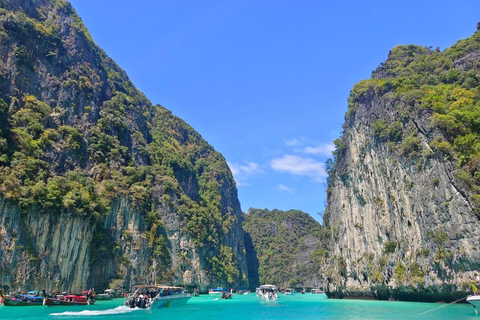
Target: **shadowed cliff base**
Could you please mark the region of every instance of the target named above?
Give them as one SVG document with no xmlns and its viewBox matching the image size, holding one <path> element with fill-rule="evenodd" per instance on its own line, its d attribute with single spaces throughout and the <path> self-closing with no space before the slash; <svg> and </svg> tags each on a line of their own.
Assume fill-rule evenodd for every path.
<svg viewBox="0 0 480 320">
<path fill-rule="evenodd" d="M 410 286 L 396 288 L 394 289 L 387 286 L 373 286 L 370 291 L 351 291 L 339 289 L 336 291 L 326 291 L 327 297 L 335 299 L 355 299 L 378 300 L 411 301 L 409 302 L 439 302 L 450 303 L 466 297 L 472 294 L 471 292 L 463 291 L 456 291 L 454 285 L 446 285 L 448 284 L 438 287 L 431 287 L 418 289 Z M 461 303 L 465 303 L 464 299 L 458 302 Z"/>
</svg>

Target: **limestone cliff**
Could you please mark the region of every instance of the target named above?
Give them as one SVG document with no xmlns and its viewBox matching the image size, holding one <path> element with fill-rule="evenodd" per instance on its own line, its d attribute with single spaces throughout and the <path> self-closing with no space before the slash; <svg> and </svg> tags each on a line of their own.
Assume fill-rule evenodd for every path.
<svg viewBox="0 0 480 320">
<path fill-rule="evenodd" d="M 326 283 L 333 296 L 354 296 L 411 300 L 446 301 L 465 296 L 468 290 L 469 276 L 480 270 L 479 185 L 480 128 L 477 123 L 480 118 L 478 65 L 480 54 L 480 32 L 464 40 L 443 52 L 418 46 L 399 46 L 392 49 L 387 59 L 373 74 L 372 79 L 359 82 L 351 92 L 342 138 L 336 141 L 335 161 L 329 165 L 330 175 L 328 183 L 328 207 L 324 217 L 326 227 L 331 234 L 331 251 L 327 270 L 324 275 Z"/>
<path fill-rule="evenodd" d="M 217 152 L 192 128 L 161 106 L 153 106 L 147 98 L 135 88 L 126 75 L 95 43 L 69 3 L 62 0 L 1 0 L 0 6 L 0 284 L 8 290 L 41 288 L 76 291 L 90 287 L 102 288 L 110 285 L 127 288 L 132 284 L 140 282 L 163 282 L 197 286 L 204 290 L 208 287 L 217 285 L 246 286 L 247 273 L 240 208 L 234 180 L 224 158 Z"/>
</svg>

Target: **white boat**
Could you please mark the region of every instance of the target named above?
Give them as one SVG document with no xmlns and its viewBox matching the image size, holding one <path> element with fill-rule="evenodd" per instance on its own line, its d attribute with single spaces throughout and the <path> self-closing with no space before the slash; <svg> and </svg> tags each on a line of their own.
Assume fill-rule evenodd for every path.
<svg viewBox="0 0 480 320">
<path fill-rule="evenodd" d="M 480 295 L 471 295 L 465 300 L 474 306 L 474 307 L 477 314 L 477 308 L 480 308 Z"/>
<path fill-rule="evenodd" d="M 112 300 L 115 296 L 114 290 L 108 289 L 106 290 L 105 290 L 103 294 L 97 294 L 95 297 L 96 300 Z"/>
<path fill-rule="evenodd" d="M 209 290 L 209 295 L 212 296 L 218 297 L 222 297 L 223 293 L 228 291 L 227 290 L 226 288 L 216 287 L 218 288 L 213 288 Z"/>
<path fill-rule="evenodd" d="M 184 305 L 191 298 L 191 294 L 184 291 L 184 288 L 175 286 L 155 285 L 136 285 L 134 293 L 128 295 L 125 301 L 125 305 L 132 307 L 130 308 L 158 309 L 166 307 Z"/>
<path fill-rule="evenodd" d="M 321 294 L 325 295 L 325 293 L 320 289 L 313 288 L 315 289 L 311 289 L 311 293 L 314 294 Z"/>
<path fill-rule="evenodd" d="M 284 292 L 285 295 L 294 295 L 296 293 L 294 289 L 288 288 L 289 289 L 285 289 Z"/>
<path fill-rule="evenodd" d="M 256 290 L 257 296 L 258 296 L 265 300 L 269 301 L 273 301 L 278 299 L 278 290 L 276 286 L 274 285 L 262 285 Z"/>
</svg>

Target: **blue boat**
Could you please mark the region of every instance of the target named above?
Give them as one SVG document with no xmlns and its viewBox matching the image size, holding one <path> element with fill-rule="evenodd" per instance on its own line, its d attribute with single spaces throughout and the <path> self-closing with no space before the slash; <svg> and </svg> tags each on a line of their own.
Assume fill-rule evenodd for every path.
<svg viewBox="0 0 480 320">
<path fill-rule="evenodd" d="M 44 298 L 43 296 L 39 296 L 37 292 L 36 291 L 34 296 L 29 294 L 25 295 L 17 295 L 10 297 L 5 297 L 3 302 L 5 306 L 40 306 L 44 305 Z"/>
<path fill-rule="evenodd" d="M 212 296 L 222 297 L 223 293 L 228 291 L 227 290 L 226 288 L 217 287 L 219 288 L 214 288 L 209 290 L 209 295 Z"/>
</svg>

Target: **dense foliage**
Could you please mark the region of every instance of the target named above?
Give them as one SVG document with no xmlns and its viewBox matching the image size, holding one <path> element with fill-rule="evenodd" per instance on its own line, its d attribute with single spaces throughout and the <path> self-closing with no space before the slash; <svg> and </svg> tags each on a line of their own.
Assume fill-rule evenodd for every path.
<svg viewBox="0 0 480 320">
<path fill-rule="evenodd" d="M 456 175 L 468 186 L 472 206 L 480 215 L 480 76 L 477 71 L 480 60 L 480 32 L 476 32 L 472 37 L 461 41 L 443 52 L 438 49 L 432 49 L 414 45 L 398 46 L 392 49 L 386 61 L 375 71 L 371 79 L 360 81 L 351 91 L 349 99 L 349 108 L 346 115 L 346 122 L 351 121 L 357 105 L 368 101 L 375 97 L 393 99 L 398 109 L 397 120 L 392 122 L 381 118 L 371 125 L 374 135 L 379 141 L 387 143 L 391 150 L 413 159 L 424 156 L 434 156 L 422 146 L 417 131 L 413 129 L 411 115 L 420 112 L 431 112 L 433 121 L 433 135 L 428 147 L 439 157 L 445 157 L 456 162 L 458 168 Z M 336 144 L 337 148 L 335 152 L 336 156 L 343 151 L 342 139 L 337 139 Z M 336 164 L 329 162 L 330 174 L 334 171 Z"/>
<path fill-rule="evenodd" d="M 296 210 L 289 211 L 250 209 L 248 213 L 244 215 L 244 228 L 251 238 L 255 249 L 259 265 L 259 284 L 272 284 L 282 287 L 301 287 L 318 285 L 317 278 L 322 271 L 322 262 L 321 258 L 326 256 L 327 252 L 322 244 L 323 234 L 321 225 L 306 213 Z"/>
</svg>

